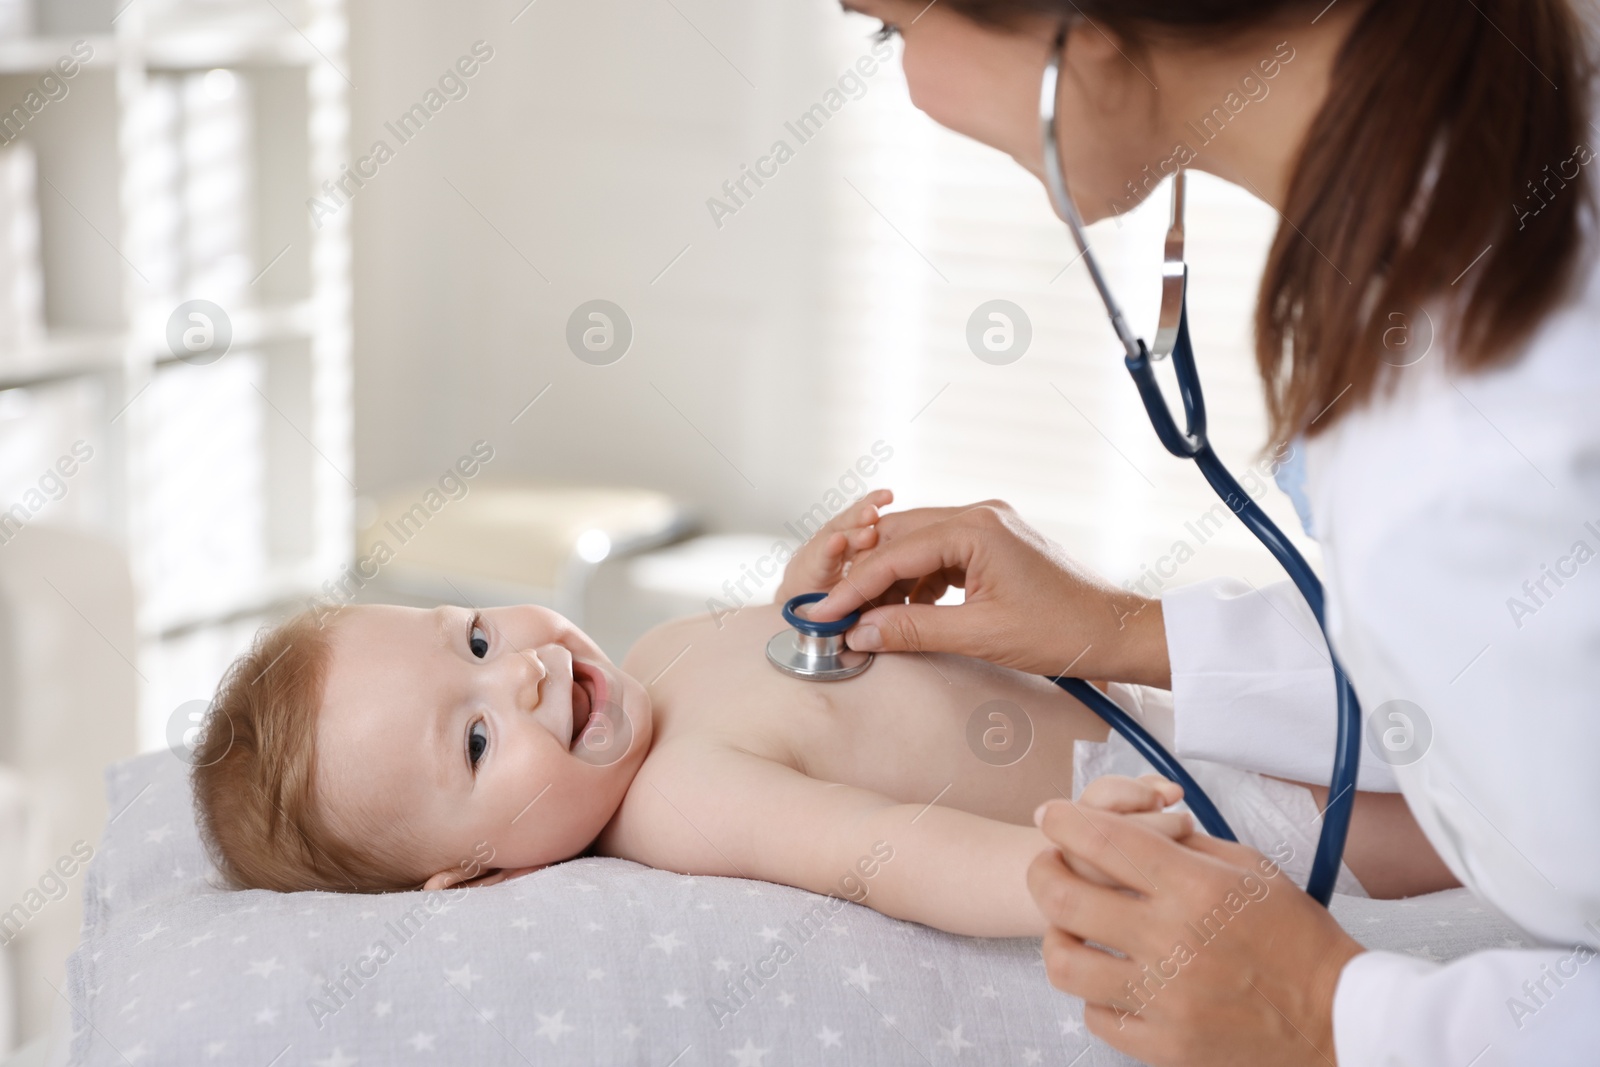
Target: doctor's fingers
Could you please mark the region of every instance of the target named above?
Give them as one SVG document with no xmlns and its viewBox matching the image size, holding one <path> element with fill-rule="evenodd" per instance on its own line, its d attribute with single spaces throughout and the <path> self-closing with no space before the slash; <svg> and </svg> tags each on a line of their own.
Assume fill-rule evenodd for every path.
<svg viewBox="0 0 1600 1067">
<path fill-rule="evenodd" d="M 1195 827 L 1192 819 L 1186 812 L 1132 812 L 1128 817 L 1153 829 L 1158 833 L 1173 840 L 1185 840 L 1194 834 Z M 1122 884 L 1102 871 L 1091 863 L 1077 856 L 1069 850 L 1062 853 L 1069 868 L 1075 873 L 1089 882 L 1114 888 L 1124 888 Z"/>
<path fill-rule="evenodd" d="M 1085 944 L 1083 940 L 1053 925 L 1044 935 L 1041 951 L 1048 981 L 1057 990 L 1080 998 L 1089 1003 L 1105 1003 L 1127 999 L 1129 983 L 1136 983 L 1140 976 L 1136 965 L 1132 960 L 1117 957 L 1103 950 Z"/>
<path fill-rule="evenodd" d="M 1159 949 L 1151 938 L 1147 903 L 1119 889 L 1091 883 L 1072 870 L 1059 851 L 1051 849 L 1040 852 L 1028 866 L 1025 876 L 1026 885 L 1041 915 L 1051 926 L 1077 938 L 1091 940 L 1134 958 Z"/>
<path fill-rule="evenodd" d="M 900 579 L 892 583 L 885 592 L 870 599 L 863 609 L 896 604 L 934 604 L 952 587 L 964 587 L 966 573 L 962 570 L 945 570 L 915 578 Z"/>
<path fill-rule="evenodd" d="M 959 572 L 952 576 L 947 572 L 942 572 L 938 575 L 896 580 L 882 593 L 873 597 L 862 606 L 863 611 L 882 606 L 907 603 L 934 604 L 952 585 L 960 586 L 963 581 Z"/>
<path fill-rule="evenodd" d="M 1208 893 L 1215 884 L 1228 881 L 1236 866 L 1188 845 L 1204 835 L 1190 833 L 1180 844 L 1134 816 L 1102 811 L 1058 799 L 1044 803 L 1038 825 L 1048 839 L 1079 859 L 1087 862 L 1125 887 L 1146 896 L 1194 897 L 1198 893 Z"/>
<path fill-rule="evenodd" d="M 962 514 L 983 508 L 1012 512 L 1011 506 L 1002 500 L 991 499 L 967 505 L 913 508 L 884 514 L 880 518 L 879 525 L 886 540 L 904 536 L 915 530 L 935 523 L 944 522 Z"/>
<path fill-rule="evenodd" d="M 856 534 L 864 530 L 876 531 L 881 515 L 879 509 L 891 502 L 893 498 L 891 490 L 881 489 L 870 493 L 843 509 L 821 528 L 820 534 L 840 532 L 850 535 L 853 544 Z"/>
<path fill-rule="evenodd" d="M 933 604 L 952 587 L 963 587 L 965 583 L 965 571 L 945 571 L 934 575 L 925 576 L 912 582 L 905 599 L 911 603 Z"/>
<path fill-rule="evenodd" d="M 1228 841 L 1197 832 L 1185 843 L 1193 849 L 1217 860 L 1240 873 L 1258 873 L 1265 877 L 1275 877 L 1282 871 L 1277 863 L 1256 848 L 1237 842 Z"/>
<path fill-rule="evenodd" d="M 976 548 L 977 531 L 944 524 L 937 524 L 917 529 L 891 542 L 880 538 L 879 545 L 858 557 L 852 564 L 850 574 L 830 591 L 828 597 L 816 604 L 810 616 L 822 622 L 843 617 L 882 595 L 896 583 L 951 571 L 963 571 Z"/>
</svg>

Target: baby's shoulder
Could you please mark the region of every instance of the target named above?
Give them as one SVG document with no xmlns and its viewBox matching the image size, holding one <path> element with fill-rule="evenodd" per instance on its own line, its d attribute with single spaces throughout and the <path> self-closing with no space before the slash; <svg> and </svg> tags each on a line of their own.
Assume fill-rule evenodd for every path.
<svg viewBox="0 0 1600 1067">
<path fill-rule="evenodd" d="M 696 633 L 705 623 L 704 616 L 692 615 L 669 620 L 658 624 L 647 631 L 635 641 L 623 658 L 621 669 L 635 678 L 648 678 L 661 670 L 688 642 L 692 642 Z"/>
<path fill-rule="evenodd" d="M 769 604 L 748 606 L 739 610 L 720 613 L 702 612 L 662 622 L 644 633 L 627 652 L 622 665 L 623 670 L 636 678 L 647 679 L 653 677 L 691 646 L 697 648 L 697 659 L 724 657 L 722 663 L 741 661 L 753 645 L 763 645 L 773 632 L 783 627 L 778 607 Z"/>
</svg>

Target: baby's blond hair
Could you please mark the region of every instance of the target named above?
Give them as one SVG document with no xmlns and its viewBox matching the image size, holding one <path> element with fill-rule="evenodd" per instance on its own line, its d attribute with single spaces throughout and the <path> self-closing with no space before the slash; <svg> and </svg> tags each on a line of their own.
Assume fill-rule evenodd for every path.
<svg viewBox="0 0 1600 1067">
<path fill-rule="evenodd" d="M 234 887 L 291 891 L 384 892 L 417 888 L 422 879 L 404 869 L 395 850 L 346 840 L 331 824 L 316 791 L 316 724 L 330 661 L 335 613 L 312 609 L 258 634 L 250 649 L 232 663 L 209 709 L 190 773 L 198 826 L 203 843 L 224 878 Z M 388 834 L 357 834 L 364 841 L 379 842 Z"/>
</svg>

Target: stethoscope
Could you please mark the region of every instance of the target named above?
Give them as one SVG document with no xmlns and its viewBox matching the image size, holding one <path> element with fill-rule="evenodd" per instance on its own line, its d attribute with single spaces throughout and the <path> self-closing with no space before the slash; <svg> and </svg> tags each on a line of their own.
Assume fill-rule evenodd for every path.
<svg viewBox="0 0 1600 1067">
<path fill-rule="evenodd" d="M 1165 243 L 1160 314 L 1153 351 L 1131 333 L 1091 252 L 1080 216 L 1066 186 L 1055 126 L 1061 60 L 1071 22 L 1058 30 L 1041 84 L 1040 117 L 1046 187 L 1057 213 L 1066 220 L 1125 353 L 1125 361 L 1160 441 L 1172 455 L 1193 460 L 1220 498 L 1274 556 L 1302 594 L 1327 639 L 1322 585 L 1303 557 L 1229 473 L 1209 444 L 1203 396 L 1188 332 L 1186 312 L 1187 267 L 1184 258 L 1185 177 L 1181 167 L 1173 176 L 1170 224 Z M 1328 642 L 1337 691 L 1338 725 L 1328 803 L 1306 893 L 1325 906 L 1331 897 L 1343 854 L 1359 771 L 1360 709 L 1354 692 Z M 1238 840 L 1211 800 L 1171 754 L 1110 699 L 1082 679 L 1055 678 L 1055 682 L 1103 718 L 1163 775 L 1183 786 L 1188 807 L 1211 835 L 1229 840 Z M 1180 433 L 1155 376 L 1154 362 L 1171 356 L 1185 412 L 1186 430 Z"/>
<path fill-rule="evenodd" d="M 1187 266 L 1184 259 L 1185 180 L 1182 168 L 1173 175 L 1170 223 L 1165 243 L 1160 314 L 1153 349 L 1130 331 L 1090 248 L 1081 218 L 1065 182 L 1055 127 L 1061 60 L 1071 22 L 1059 29 L 1044 72 L 1039 103 L 1046 188 L 1056 211 L 1067 223 L 1125 353 L 1125 361 L 1159 439 L 1171 454 L 1193 460 L 1220 498 L 1274 556 L 1302 594 L 1327 639 L 1322 585 L 1303 557 L 1230 474 L 1209 445 L 1203 396 L 1188 333 L 1186 311 Z M 1356 696 L 1328 642 L 1337 689 L 1338 725 L 1328 802 L 1306 892 L 1324 906 L 1330 901 L 1343 855 L 1359 772 L 1360 711 Z M 797 614 L 794 609 L 826 596 L 818 591 L 790 599 L 782 612 L 791 629 L 773 636 L 766 655 L 781 671 L 810 680 L 827 681 L 854 676 L 869 667 L 873 655 L 847 649 L 842 635 L 859 619 L 859 612 L 829 623 L 816 623 Z M 1238 840 L 1215 805 L 1181 764 L 1147 731 L 1102 692 L 1082 679 L 1057 677 L 1052 680 L 1107 722 L 1161 774 L 1184 787 L 1184 801 L 1208 833 L 1228 841 Z M 1153 362 L 1171 357 L 1185 413 L 1186 429 L 1180 432 L 1156 379 Z"/>
<path fill-rule="evenodd" d="M 859 620 L 859 610 L 834 621 L 819 622 L 800 615 L 797 609 L 826 598 L 827 592 L 811 592 L 792 597 L 782 607 L 782 616 L 790 628 L 773 636 L 765 647 L 768 661 L 786 674 L 809 681 L 834 681 L 853 677 L 871 666 L 875 654 L 849 649 L 845 644 L 845 633 Z"/>
</svg>

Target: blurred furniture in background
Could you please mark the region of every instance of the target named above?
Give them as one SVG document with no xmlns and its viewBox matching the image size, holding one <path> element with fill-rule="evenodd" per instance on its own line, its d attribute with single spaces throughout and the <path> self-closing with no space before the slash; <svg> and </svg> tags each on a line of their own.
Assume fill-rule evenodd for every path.
<svg viewBox="0 0 1600 1067">
<path fill-rule="evenodd" d="M 0 563 L 6 606 L 3 761 L 25 782 L 27 857 L 5 857 L 0 873 L 33 886 L 78 838 L 92 843 L 104 818 L 100 770 L 137 747 L 160 748 L 173 709 L 208 692 L 254 622 L 285 601 L 305 597 L 347 562 L 353 544 L 348 210 L 323 187 L 349 161 L 345 0 L 0 0 Z M 11 946 L 23 1039 L 41 1030 L 62 959 L 77 935 L 77 880 L 68 899 L 48 904 Z M 332 205 L 312 212 L 313 196 Z"/>
<path fill-rule="evenodd" d="M 0 945 L 0 958 L 9 968 L 11 1001 L 0 1006 L 0 1020 L 12 1014 L 19 1024 L 8 1040 L 24 1041 L 44 1031 L 63 983 L 65 959 L 78 940 L 82 911 L 83 859 L 100 845 L 99 835 L 107 819 L 102 776 L 106 766 L 135 752 L 136 669 L 135 599 L 125 559 L 116 547 L 93 535 L 42 526 L 27 530 L 0 549 Z M 0 1038 L 0 1054 L 13 1047 Z"/>
<path fill-rule="evenodd" d="M 771 604 L 783 578 L 785 564 L 801 542 L 794 530 L 777 533 L 707 533 L 653 549 L 600 568 L 591 584 L 589 599 L 590 635 L 618 660 L 652 627 L 667 620 L 699 615 L 718 620 L 746 606 Z"/>
<path fill-rule="evenodd" d="M 39 850 L 33 846 L 37 827 L 29 800 L 27 782 L 21 774 L 9 766 L 0 764 L 0 901 L 20 900 L 25 891 L 24 873 Z M 14 935 L 0 917 L 0 1054 L 18 1044 L 18 1011 L 13 940 Z"/>
<path fill-rule="evenodd" d="M 235 643 L 202 664 L 191 653 L 192 635 L 309 594 L 347 561 L 353 544 L 348 210 L 345 197 L 323 188 L 348 162 L 344 0 L 139 0 L 11 0 L 0 13 L 0 303 L 0 514 L 0 541 L 28 522 L 45 521 L 97 531 L 125 549 L 135 580 L 145 746 L 157 745 L 163 718 L 178 702 L 200 695 L 192 674 L 216 677 Z M 75 454 L 77 471 L 70 478 L 48 479 L 53 464 Z"/>
<path fill-rule="evenodd" d="M 784 568 L 799 544 L 794 538 L 774 534 L 730 533 L 705 535 L 640 555 L 627 565 L 627 583 L 637 597 L 659 599 L 671 618 L 711 609 L 721 604 L 733 609 L 746 604 L 769 604 L 782 580 Z"/>
<path fill-rule="evenodd" d="M 493 483 L 463 488 L 459 499 L 451 499 L 432 485 L 415 485 L 385 496 L 377 504 L 375 519 L 360 532 L 356 560 L 336 594 L 371 583 L 380 599 L 479 606 L 537 603 L 556 609 L 580 627 L 586 625 L 588 586 L 598 566 L 607 559 L 621 559 L 686 536 L 697 526 L 690 514 L 667 494 L 639 488 Z"/>
</svg>

